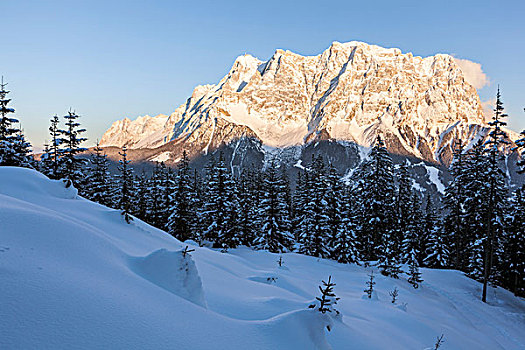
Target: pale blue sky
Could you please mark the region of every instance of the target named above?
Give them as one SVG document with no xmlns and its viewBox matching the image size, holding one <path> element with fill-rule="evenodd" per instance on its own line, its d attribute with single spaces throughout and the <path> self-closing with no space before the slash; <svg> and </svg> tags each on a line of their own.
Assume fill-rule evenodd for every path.
<svg viewBox="0 0 525 350">
<path fill-rule="evenodd" d="M 143 1 L 124 0 L 53 1 L 0 0 L 0 11 L 2 32 L 0 70 L 10 83 L 12 103 L 31 141 L 40 146 L 47 137 L 48 120 L 56 113 L 63 116 L 71 106 L 80 114 L 92 144 L 117 119 L 148 114 L 170 113 L 188 98 L 196 85 L 216 82 L 225 75 L 238 55 L 249 53 L 261 59 L 268 59 L 278 47 L 302 54 L 319 54 L 333 42 L 357 40 L 389 47 L 399 47 L 402 51 L 424 56 L 440 53 L 448 53 L 480 63 L 491 84 L 479 90 L 482 101 L 494 97 L 497 84 L 500 84 L 511 128 L 520 132 L 525 125 L 525 1 L 468 1 L 394 1 L 390 0 L 370 1 L 234 1 Z"/>
</svg>

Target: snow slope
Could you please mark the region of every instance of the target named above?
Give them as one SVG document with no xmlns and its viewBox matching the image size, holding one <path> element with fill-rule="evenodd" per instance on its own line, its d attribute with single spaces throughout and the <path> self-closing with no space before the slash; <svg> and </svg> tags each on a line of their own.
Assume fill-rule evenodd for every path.
<svg viewBox="0 0 525 350">
<path fill-rule="evenodd" d="M 424 283 L 417 291 L 408 284 L 405 277 L 397 281 L 377 275 L 377 300 L 362 299 L 369 269 L 290 253 L 283 255 L 284 267 L 277 267 L 278 255 L 242 248 L 226 253 L 195 247 L 196 251 L 185 257 L 180 252 L 184 245 L 163 232 L 137 220 L 127 225 L 118 212 L 78 197 L 75 190 L 28 169 L 0 167 L 0 349 L 90 349 L 95 348 L 162 349 L 423 349 L 432 347 L 438 334 L 445 334 L 443 349 L 525 349 L 525 302 L 500 289 L 490 289 L 488 306 L 479 301 L 480 285 L 456 271 L 423 270 Z M 337 307 L 343 318 L 332 318 L 307 308 L 318 294 L 317 285 L 330 274 L 337 284 L 334 290 L 341 299 Z M 399 303 L 392 305 L 388 293 L 395 285 L 400 290 Z M 332 332 L 325 330 L 328 324 L 332 324 Z"/>
</svg>

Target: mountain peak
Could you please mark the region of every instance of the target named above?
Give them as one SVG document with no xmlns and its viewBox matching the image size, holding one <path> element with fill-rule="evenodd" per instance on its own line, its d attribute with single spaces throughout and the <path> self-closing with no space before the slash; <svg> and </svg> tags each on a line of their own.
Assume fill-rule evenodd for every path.
<svg viewBox="0 0 525 350">
<path fill-rule="evenodd" d="M 415 156 L 430 161 L 443 162 L 451 153 L 452 141 L 457 138 L 472 140 L 486 129 L 480 100 L 474 87 L 467 82 L 461 69 L 450 55 L 440 54 L 424 58 L 403 52 L 397 48 L 386 48 L 357 41 L 342 43 L 335 41 L 326 50 L 315 56 L 304 56 L 278 48 L 269 60 L 263 62 L 249 54 L 238 56 L 230 71 L 217 85 L 197 86 L 191 97 L 167 118 L 155 118 L 155 122 L 147 122 L 144 118 L 133 122 L 120 131 L 113 127 L 102 137 L 103 145 L 121 146 L 126 143 L 131 148 L 157 147 L 173 140 L 191 138 L 204 146 L 212 141 L 204 138 L 221 138 L 213 142 L 220 144 L 225 142 L 225 138 L 239 137 L 247 132 L 252 133 L 265 144 L 272 147 L 284 147 L 303 144 L 322 132 L 326 137 L 354 142 L 369 147 L 378 132 L 390 134 L 387 144 L 394 151 Z M 229 131 L 216 129 L 218 118 Z"/>
</svg>

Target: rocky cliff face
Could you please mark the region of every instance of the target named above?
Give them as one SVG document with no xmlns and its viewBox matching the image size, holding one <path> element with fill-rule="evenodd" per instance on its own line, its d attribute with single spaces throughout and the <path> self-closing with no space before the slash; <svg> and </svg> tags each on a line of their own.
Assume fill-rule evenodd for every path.
<svg viewBox="0 0 525 350">
<path fill-rule="evenodd" d="M 189 99 L 169 116 L 141 117 L 134 121 L 127 119 L 115 122 L 101 139 L 101 146 L 127 146 L 134 149 L 159 148 L 158 154 L 150 159 L 176 162 L 176 156 L 169 154 L 164 155 L 167 143 L 180 148 L 192 149 L 192 153 L 204 153 L 246 137 L 260 140 L 262 144 L 272 148 L 303 147 L 311 141 L 322 139 L 349 141 L 364 147 L 370 146 L 379 132 L 384 137 L 389 151 L 396 154 L 414 157 L 430 162 L 445 164 L 450 163 L 453 143 L 458 137 L 469 143 L 485 135 L 487 131 L 479 98 L 474 87 L 467 82 L 462 71 L 451 56 L 441 54 L 425 58 L 415 57 L 410 53 L 404 54 L 398 49 L 388 49 L 359 42 L 335 43 L 318 56 L 304 56 L 278 49 L 266 63 L 248 55 L 238 57 L 229 73 L 216 85 L 197 86 Z"/>
</svg>

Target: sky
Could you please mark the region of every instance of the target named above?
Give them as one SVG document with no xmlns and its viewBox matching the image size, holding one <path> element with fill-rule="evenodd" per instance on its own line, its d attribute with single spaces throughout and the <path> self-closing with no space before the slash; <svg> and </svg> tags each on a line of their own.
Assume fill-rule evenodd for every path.
<svg viewBox="0 0 525 350">
<path fill-rule="evenodd" d="M 371 1 L 288 1 L 284 0 L 246 1 L 176 1 L 93 0 L 58 1 L 0 0 L 1 27 L 0 72 L 9 83 L 10 98 L 29 140 L 38 148 L 46 141 L 49 119 L 56 114 L 63 117 L 71 107 L 76 111 L 92 145 L 114 121 L 126 117 L 133 119 L 141 115 L 170 114 L 189 97 L 196 85 L 216 83 L 228 72 L 237 56 L 248 53 L 263 60 L 269 59 L 278 47 L 305 55 L 318 55 L 334 41 L 345 42 L 355 40 L 387 47 L 394 47 L 423 57 L 439 53 L 449 53 L 460 59 L 477 88 L 482 101 L 492 101 L 499 83 L 510 128 L 518 132 L 525 128 L 525 0 L 402 1 L 381 0 Z"/>
</svg>

